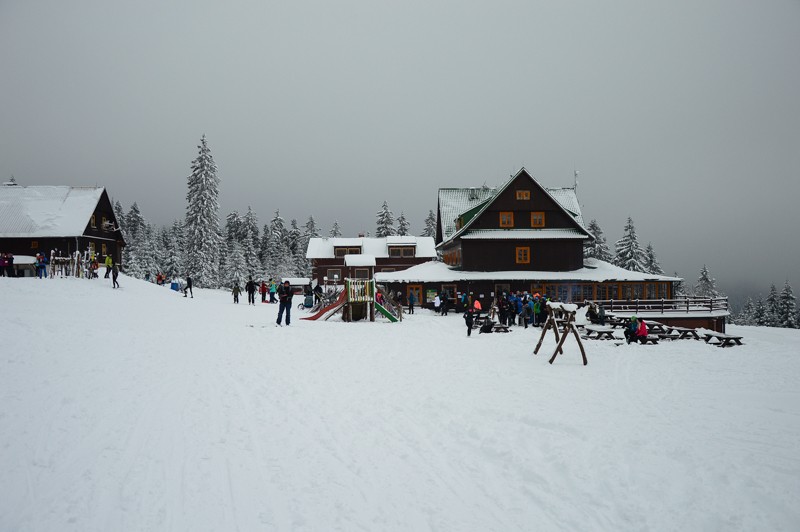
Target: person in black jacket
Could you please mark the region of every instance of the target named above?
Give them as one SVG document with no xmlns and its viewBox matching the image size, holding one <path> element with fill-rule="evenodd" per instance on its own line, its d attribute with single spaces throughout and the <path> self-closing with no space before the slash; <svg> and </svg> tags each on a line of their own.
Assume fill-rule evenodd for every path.
<svg viewBox="0 0 800 532">
<path fill-rule="evenodd" d="M 190 295 L 191 293 L 191 298 L 193 298 L 192 281 L 191 277 L 187 275 L 186 284 L 186 285 L 183 291 L 184 291 L 184 297 L 187 297 L 187 290 Z"/>
<path fill-rule="evenodd" d="M 257 288 L 255 283 L 250 275 L 248 282 L 246 284 L 245 289 L 248 295 L 248 304 L 255 305 L 255 293 Z"/>
<path fill-rule="evenodd" d="M 472 306 L 465 311 L 463 315 L 467 328 L 467 337 L 471 336 L 471 331 L 474 323 L 475 315 Z"/>
<path fill-rule="evenodd" d="M 281 327 L 281 322 L 284 310 L 286 314 L 286 325 L 290 326 L 290 316 L 293 293 L 292 289 L 288 280 L 278 287 L 278 293 L 280 306 L 276 325 Z"/>
</svg>

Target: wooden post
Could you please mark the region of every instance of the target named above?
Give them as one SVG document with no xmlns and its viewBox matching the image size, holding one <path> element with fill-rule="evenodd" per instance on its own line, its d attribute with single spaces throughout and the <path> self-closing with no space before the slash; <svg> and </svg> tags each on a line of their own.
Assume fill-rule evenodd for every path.
<svg viewBox="0 0 800 532">
<path fill-rule="evenodd" d="M 548 317 L 544 326 L 538 343 L 534 351 L 534 355 L 538 354 L 538 352 L 542 344 L 548 330 L 552 328 L 555 336 L 556 344 L 560 343 L 559 335 L 554 313 L 552 308 L 548 303 L 547 309 Z M 560 344 L 556 351 L 560 351 L 564 353 L 560 346 Z"/>
<path fill-rule="evenodd" d="M 562 337 L 549 361 L 550 365 L 554 362 L 556 357 L 559 353 L 563 354 L 563 345 L 568 335 L 569 331 L 571 331 L 575 337 L 580 349 L 582 355 L 583 365 L 587 365 L 588 363 L 584 348 L 581 341 L 580 336 L 574 323 L 576 312 L 565 310 L 562 306 L 562 310 L 567 316 L 567 320 Z"/>
</svg>

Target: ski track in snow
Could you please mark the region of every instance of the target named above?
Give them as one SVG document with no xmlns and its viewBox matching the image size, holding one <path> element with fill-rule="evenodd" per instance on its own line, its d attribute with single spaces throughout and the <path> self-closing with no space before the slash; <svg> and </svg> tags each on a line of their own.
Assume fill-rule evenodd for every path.
<svg viewBox="0 0 800 532">
<path fill-rule="evenodd" d="M 0 530 L 298 530 L 498 530 L 800 530 L 800 359 L 796 356 L 800 331 L 731 327 L 743 335 L 746 345 L 725 350 L 690 340 L 646 346 L 585 341 L 589 365 L 584 368 L 573 337 L 552 366 L 547 363 L 556 344 L 549 336 L 538 355 L 532 355 L 540 329 L 467 337 L 459 314 L 442 317 L 422 311 L 399 324 L 300 321 L 303 312 L 293 309 L 291 327 L 275 328 L 277 304 L 234 305 L 226 292 L 197 289 L 194 298 L 122 276 L 123 290 L 114 291 L 106 280 L 0 278 L 0 296 L 12 313 L 0 325 Z"/>
</svg>

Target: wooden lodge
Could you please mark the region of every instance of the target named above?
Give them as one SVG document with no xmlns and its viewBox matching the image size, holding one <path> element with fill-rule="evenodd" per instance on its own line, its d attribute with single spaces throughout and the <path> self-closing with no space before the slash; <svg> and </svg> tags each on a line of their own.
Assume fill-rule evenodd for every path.
<svg viewBox="0 0 800 532">
<path fill-rule="evenodd" d="M 68 256 L 76 251 L 97 253 L 102 261 L 106 255 L 111 255 L 116 263 L 121 262 L 124 241 L 108 195 L 104 187 L 41 186 L 21 186 L 12 181 L 0 186 L 0 252 L 10 252 L 16 255 L 29 256 L 41 253 L 49 258 L 52 250 L 58 256 Z"/>
<path fill-rule="evenodd" d="M 465 294 L 481 301 L 483 308 L 489 308 L 496 296 L 505 292 L 540 293 L 562 302 L 603 301 L 610 311 L 610 302 L 642 302 L 641 315 L 658 316 L 658 321 L 669 321 L 672 310 L 655 305 L 659 300 L 672 301 L 674 284 L 681 279 L 667 276 L 629 271 L 596 259 L 585 259 L 583 255 L 584 242 L 593 238 L 584 223 L 575 188 L 544 188 L 523 168 L 499 188 L 447 188 L 438 190 L 436 248 L 444 262 L 432 262 L 393 272 L 376 271 L 376 279 L 394 293 L 400 292 L 407 298 L 412 291 L 422 305 L 430 304 L 437 293 L 447 291 L 451 300 Z M 723 308 L 707 309 L 703 306 L 680 307 L 682 323 L 724 332 L 724 318 L 728 314 L 726 300 Z"/>
</svg>

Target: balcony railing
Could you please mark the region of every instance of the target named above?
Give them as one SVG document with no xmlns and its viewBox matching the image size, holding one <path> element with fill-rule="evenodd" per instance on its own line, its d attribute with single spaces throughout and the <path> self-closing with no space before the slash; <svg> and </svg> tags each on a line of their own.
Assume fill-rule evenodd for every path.
<svg viewBox="0 0 800 532">
<path fill-rule="evenodd" d="M 684 297 L 686 298 L 668 299 L 604 300 L 597 300 L 593 302 L 602 306 L 608 312 L 632 313 L 636 314 L 644 312 L 657 313 L 698 313 L 705 312 L 710 313 L 729 312 L 728 297 Z"/>
</svg>

